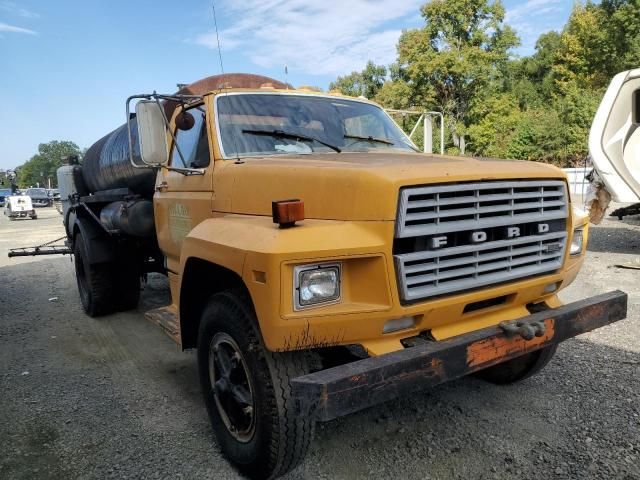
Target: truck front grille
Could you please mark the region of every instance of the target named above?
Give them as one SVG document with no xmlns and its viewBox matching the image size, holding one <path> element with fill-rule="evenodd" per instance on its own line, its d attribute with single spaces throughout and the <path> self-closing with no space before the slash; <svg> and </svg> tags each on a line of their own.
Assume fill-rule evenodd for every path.
<svg viewBox="0 0 640 480">
<path fill-rule="evenodd" d="M 402 299 L 405 303 L 442 295 L 465 291 L 526 277 L 554 272 L 561 266 L 566 247 L 566 221 L 568 213 L 565 182 L 559 180 L 493 181 L 405 188 L 401 190 L 394 248 L 394 256 Z"/>
</svg>

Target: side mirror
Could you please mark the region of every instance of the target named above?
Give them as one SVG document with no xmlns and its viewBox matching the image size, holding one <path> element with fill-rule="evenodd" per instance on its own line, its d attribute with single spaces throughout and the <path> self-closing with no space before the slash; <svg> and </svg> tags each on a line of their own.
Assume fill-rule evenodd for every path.
<svg viewBox="0 0 640 480">
<path fill-rule="evenodd" d="M 168 163 L 169 157 L 165 121 L 161 107 L 157 102 L 149 100 L 141 100 L 136 105 L 136 115 L 140 150 L 142 161 L 146 164 L 152 166 L 162 166 Z"/>
</svg>

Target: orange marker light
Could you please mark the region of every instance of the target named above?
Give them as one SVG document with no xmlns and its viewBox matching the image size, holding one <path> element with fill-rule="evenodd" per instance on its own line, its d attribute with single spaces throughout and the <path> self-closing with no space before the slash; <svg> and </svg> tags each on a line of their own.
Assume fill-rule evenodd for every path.
<svg viewBox="0 0 640 480">
<path fill-rule="evenodd" d="M 304 220 L 304 202 L 298 199 L 276 201 L 272 202 L 272 212 L 273 222 L 279 224 L 280 228 L 288 228 L 294 226 L 296 221 L 300 221 Z"/>
</svg>

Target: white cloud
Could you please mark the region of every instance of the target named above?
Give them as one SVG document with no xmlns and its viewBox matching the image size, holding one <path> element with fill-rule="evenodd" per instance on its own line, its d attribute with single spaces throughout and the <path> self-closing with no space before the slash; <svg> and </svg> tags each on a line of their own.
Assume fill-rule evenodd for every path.
<svg viewBox="0 0 640 480">
<path fill-rule="evenodd" d="M 2 22 L 0 22 L 0 32 L 18 33 L 34 35 L 38 35 L 36 34 L 38 33 L 32 30 L 7 24 Z"/>
<path fill-rule="evenodd" d="M 197 35 L 194 40 L 196 44 L 202 45 L 212 49 L 217 49 L 217 37 L 215 31 Z M 220 38 L 220 46 L 222 50 L 232 50 L 242 44 L 243 42 L 229 38 Z"/>
<path fill-rule="evenodd" d="M 17 4 L 11 1 L 0 1 L 0 9 L 15 15 L 25 18 L 39 18 L 40 15 L 24 8 L 19 7 Z"/>
<path fill-rule="evenodd" d="M 561 15 L 566 8 L 567 0 L 527 0 L 512 8 L 508 8 L 505 17 L 505 22 L 515 28 L 522 41 L 521 53 L 528 54 L 532 53 L 536 42 L 540 34 L 553 30 L 557 30 L 561 28 L 565 18 Z"/>
<path fill-rule="evenodd" d="M 392 63 L 396 57 L 396 44 L 401 31 L 394 22 L 417 12 L 425 0 L 396 0 L 392 6 L 385 0 L 352 0 L 347 3 L 337 0 L 310 3 L 306 0 L 247 0 L 242 2 L 224 0 L 218 12 L 218 20 L 232 26 L 220 31 L 220 42 L 223 50 L 243 51 L 248 59 L 257 66 L 271 68 L 288 65 L 290 70 L 296 70 L 302 73 L 321 75 L 339 75 L 362 69 L 368 60 L 383 64 Z M 194 38 L 194 42 L 213 49 L 217 48 L 215 32 L 208 32 Z"/>
<path fill-rule="evenodd" d="M 528 0 L 519 5 L 506 11 L 505 20 L 508 23 L 518 22 L 524 19 L 528 19 L 532 15 L 536 16 L 544 14 L 562 11 L 561 6 L 565 0 Z"/>
</svg>

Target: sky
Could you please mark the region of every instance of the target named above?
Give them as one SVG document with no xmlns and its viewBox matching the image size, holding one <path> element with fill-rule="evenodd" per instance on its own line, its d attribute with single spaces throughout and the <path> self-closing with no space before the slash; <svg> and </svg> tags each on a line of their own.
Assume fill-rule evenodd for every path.
<svg viewBox="0 0 640 480">
<path fill-rule="evenodd" d="M 221 72 L 214 27 L 211 0 L 102 0 L 0 0 L 0 170 L 19 166 L 37 152 L 38 144 L 54 140 L 71 140 L 84 149 L 125 121 L 125 100 L 131 94 L 155 92 L 174 93 L 177 83 L 188 83 Z M 287 64 L 288 80 L 293 85 L 313 85 L 325 88 L 338 76 L 362 69 L 369 59 L 379 64 L 389 64 L 396 60 L 396 42 L 402 30 L 424 25 L 418 9 L 426 0 L 362 0 L 311 2 L 303 0 L 215 0 L 224 71 L 262 74 L 283 80 Z M 533 53 L 536 39 L 543 32 L 561 29 L 569 16 L 574 0 L 503 0 L 507 12 L 506 21 L 517 30 L 523 44 L 514 52 L 520 56 Z"/>
</svg>

